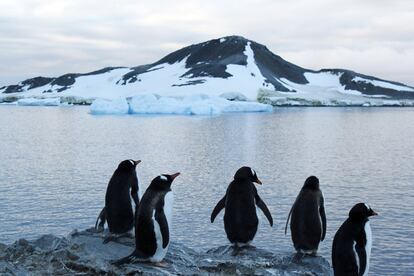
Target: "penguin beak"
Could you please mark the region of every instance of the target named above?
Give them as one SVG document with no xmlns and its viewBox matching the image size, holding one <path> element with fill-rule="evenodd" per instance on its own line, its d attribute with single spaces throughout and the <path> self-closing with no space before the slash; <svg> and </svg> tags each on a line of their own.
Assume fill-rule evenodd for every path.
<svg viewBox="0 0 414 276">
<path fill-rule="evenodd" d="M 140 162 L 141 164 L 141 160 L 137 160 L 135 161 L 133 160 L 135 166 L 137 166 Z"/>
<path fill-rule="evenodd" d="M 170 175 L 171 179 L 172 182 L 176 177 L 180 175 L 180 172 L 177 172 L 177 173 Z"/>
<path fill-rule="evenodd" d="M 372 212 L 371 216 L 377 216 L 378 214 L 378 213 L 372 210 Z"/>
<path fill-rule="evenodd" d="M 257 178 L 254 182 L 260 185 L 262 185 L 262 182 Z"/>
</svg>

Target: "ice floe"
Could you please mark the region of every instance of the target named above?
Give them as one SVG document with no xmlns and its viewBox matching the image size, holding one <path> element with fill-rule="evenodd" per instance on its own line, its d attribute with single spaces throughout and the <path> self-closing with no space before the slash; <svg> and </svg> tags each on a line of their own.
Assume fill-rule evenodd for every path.
<svg viewBox="0 0 414 276">
<path fill-rule="evenodd" d="M 47 98 L 43 99 L 39 98 L 25 98 L 23 99 L 19 99 L 17 102 L 18 105 L 23 106 L 58 106 L 61 104 L 59 98 Z"/>
<path fill-rule="evenodd" d="M 199 94 L 183 97 L 163 97 L 153 94 L 141 94 L 143 95 L 134 96 L 128 99 L 118 99 L 114 100 L 102 99 L 98 99 L 93 102 L 90 109 L 91 114 L 169 114 L 192 115 L 217 115 L 222 113 L 241 112 L 267 112 L 272 111 L 272 106 L 256 102 L 240 101 L 231 101 L 221 97 L 211 97 L 203 94 Z"/>
<path fill-rule="evenodd" d="M 120 98 L 116 99 L 97 99 L 91 104 L 90 109 L 91 114 L 128 114 L 129 112 L 129 105 L 126 99 L 124 98 Z"/>
</svg>

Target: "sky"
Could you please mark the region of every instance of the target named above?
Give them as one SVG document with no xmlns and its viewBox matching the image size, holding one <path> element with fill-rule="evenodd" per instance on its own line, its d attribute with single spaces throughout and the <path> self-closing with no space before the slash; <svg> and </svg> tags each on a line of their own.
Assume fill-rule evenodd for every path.
<svg viewBox="0 0 414 276">
<path fill-rule="evenodd" d="M 291 62 L 308 69 L 343 68 L 382 78 L 401 82 L 414 86 L 414 0 L 293 0 L 289 1 L 269 0 L 234 1 L 198 0 L 163 1 L 117 0 L 0 0 L 0 86 L 13 84 L 30 77 L 41 76 L 53 77 L 68 73 L 85 73 L 109 66 L 135 66 L 155 62 L 167 54 L 182 47 L 229 35 L 240 35 L 265 45 L 274 53 Z"/>
</svg>

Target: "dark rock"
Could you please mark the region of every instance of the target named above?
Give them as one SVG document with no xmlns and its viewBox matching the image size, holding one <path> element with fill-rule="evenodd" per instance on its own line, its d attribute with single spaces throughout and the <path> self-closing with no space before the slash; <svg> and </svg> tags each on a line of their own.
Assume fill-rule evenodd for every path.
<svg viewBox="0 0 414 276">
<path fill-rule="evenodd" d="M 329 263 L 321 257 L 313 257 L 293 255 L 281 256 L 265 250 L 253 247 L 237 248 L 230 246 L 223 246 L 211 249 L 206 252 L 198 252 L 178 243 L 172 243 L 165 259 L 168 267 L 162 268 L 149 263 L 131 263 L 119 267 L 111 265 L 110 261 L 124 257 L 130 254 L 134 248 L 134 240 L 130 238 L 122 238 L 115 242 L 103 243 L 103 234 L 92 231 L 74 231 L 66 238 L 61 238 L 51 235 L 43 236 L 33 241 L 20 240 L 9 246 L 0 244 L 0 275 L 25 275 L 29 274 L 42 275 L 80 275 L 93 275 L 102 274 L 115 275 L 136 275 L 140 274 L 159 275 L 209 275 L 213 274 L 230 275 L 331 275 Z"/>
</svg>

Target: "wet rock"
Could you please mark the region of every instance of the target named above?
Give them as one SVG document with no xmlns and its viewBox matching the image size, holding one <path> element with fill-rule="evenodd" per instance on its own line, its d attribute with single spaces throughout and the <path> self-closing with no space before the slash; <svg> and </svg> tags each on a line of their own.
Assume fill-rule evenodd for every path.
<svg viewBox="0 0 414 276">
<path fill-rule="evenodd" d="M 203 270 L 216 274 L 259 275 L 331 275 L 330 265 L 323 257 L 293 254 L 289 256 L 278 256 L 271 252 L 251 246 L 247 247 L 239 248 L 231 246 L 223 246 L 209 250 L 200 256 L 199 267 Z"/>
<path fill-rule="evenodd" d="M 206 252 L 198 252 L 178 243 L 171 243 L 166 259 L 167 267 L 158 267 L 148 263 L 138 263 L 126 264 L 118 267 L 110 264 L 109 262 L 129 255 L 134 249 L 134 239 L 126 236 L 114 242 L 102 244 L 105 234 L 88 231 L 74 231 L 65 238 L 61 238 L 51 235 L 45 235 L 34 241 L 29 241 L 22 239 L 9 246 L 0 244 L 0 275 L 7 275 L 52 275 L 94 275 L 99 274 L 120 275 L 137 275 L 141 274 L 162 275 L 172 274 L 177 275 L 243 275 L 247 274 L 252 275 L 332 275 L 329 263 L 321 257 L 311 257 L 292 254 L 283 256 L 255 247 L 236 248 L 231 246 L 223 246 L 211 249 Z"/>
</svg>

